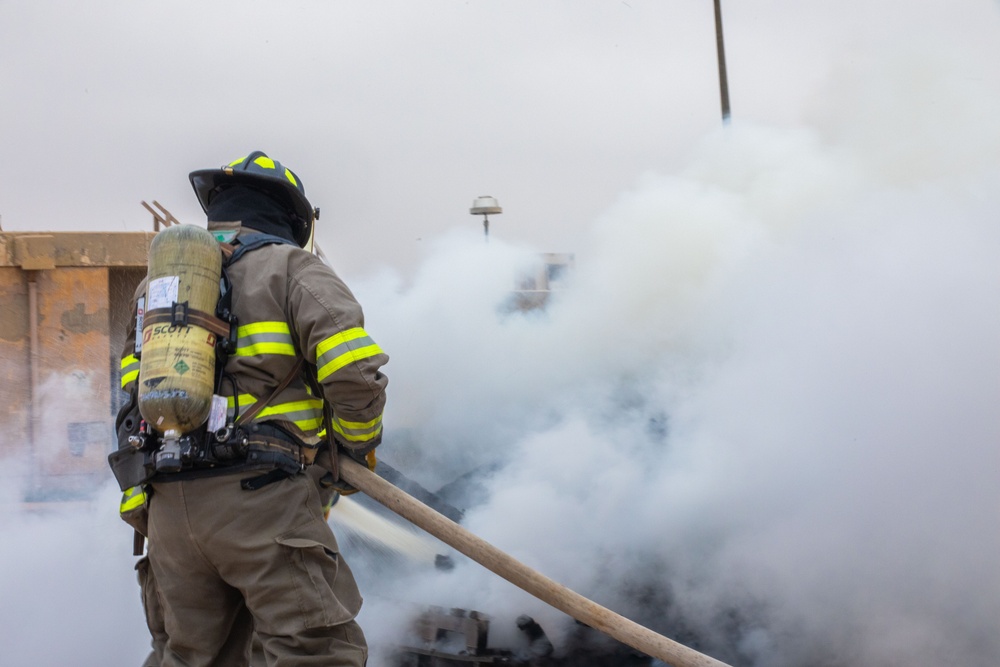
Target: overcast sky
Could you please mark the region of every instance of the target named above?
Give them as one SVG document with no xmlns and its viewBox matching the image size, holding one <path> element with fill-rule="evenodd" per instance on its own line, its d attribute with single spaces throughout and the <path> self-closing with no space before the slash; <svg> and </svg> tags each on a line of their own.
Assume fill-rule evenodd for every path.
<svg viewBox="0 0 1000 667">
<path fill-rule="evenodd" d="M 1000 4 L 992 0 L 925 2 L 886 0 L 723 2 L 734 122 L 721 125 L 712 10 L 709 0 L 598 2 L 97 2 L 62 6 L 0 0 L 0 214 L 4 230 L 150 229 L 141 201 L 156 199 L 186 223 L 202 221 L 186 175 L 261 148 L 297 171 L 323 214 L 319 240 L 366 307 L 366 327 L 391 356 L 384 457 L 433 490 L 478 466 L 504 461 L 509 467 L 481 484 L 464 522 L 477 533 L 572 588 L 663 633 L 693 632 L 712 655 L 752 667 L 993 665 L 1000 662 L 1000 486 L 997 482 L 1000 385 Z M 110 647 L 123 663 L 139 664 L 146 645 L 130 553 L 131 534 L 115 515 L 117 492 L 108 482 L 87 507 L 40 514 L 0 513 L 0 644 L 11 663 L 106 665 Z M 498 642 L 510 641 L 515 615 L 531 612 L 561 646 L 570 628 L 565 617 L 462 559 L 449 575 L 422 569 L 402 582 L 359 557 L 353 563 L 368 599 L 361 619 L 377 651 L 400 639 L 406 611 L 428 603 L 486 610 Z M 576 270 L 543 314 L 501 312 L 528 250 L 576 251 Z M 497 196 L 505 212 L 492 220 L 489 245 L 467 208 L 482 193 Z M 0 469 L 0 502 L 17 503 L 21 473 L 14 462 Z"/>
<path fill-rule="evenodd" d="M 257 148 L 296 169 L 322 215 L 319 241 L 344 274 L 352 275 L 380 262 L 410 270 L 422 255 L 422 242 L 450 227 L 482 225 L 467 212 L 475 196 L 491 193 L 505 209 L 492 223 L 490 234 L 550 251 L 575 251 L 582 231 L 646 170 L 670 170 L 685 162 L 695 141 L 721 124 L 712 2 L 708 0 L 404 1 L 189 2 L 109 1 L 52 4 L 4 0 L 0 4 L 0 124 L 0 219 L 5 230 L 146 230 L 152 221 L 139 202 L 157 200 L 186 223 L 203 220 L 185 176 L 193 169 L 217 166 Z M 995 55 L 996 2 L 772 1 L 723 3 L 734 122 L 796 123 L 838 103 L 826 87 L 831 70 L 861 63 L 859 46 L 893 39 L 959 38 Z"/>
<path fill-rule="evenodd" d="M 193 169 L 220 165 L 253 149 L 265 150 L 297 171 L 322 215 L 319 240 L 346 273 L 379 262 L 412 266 L 424 240 L 451 226 L 479 224 L 467 211 L 475 196 L 496 195 L 506 212 L 494 221 L 493 233 L 555 250 L 572 249 L 574 235 L 642 171 L 670 164 L 694 137 L 720 123 L 711 2 L 508 3 L 412 2 L 179 3 L 137 2 L 64 3 L 59 13 L 27 3 L 3 3 L 4 157 L 0 211 L 5 229 L 148 229 L 151 221 L 138 202 L 156 199 L 184 221 L 197 222 L 202 217 L 185 177 Z M 762 16 L 743 18 L 749 30 L 760 31 Z M 733 67 L 739 59 L 734 16 Z M 785 39 L 797 40 L 789 25 L 780 26 Z M 801 84 L 789 84 L 793 99 L 801 97 Z M 740 100 L 741 113 L 750 111 L 749 100 Z"/>
</svg>

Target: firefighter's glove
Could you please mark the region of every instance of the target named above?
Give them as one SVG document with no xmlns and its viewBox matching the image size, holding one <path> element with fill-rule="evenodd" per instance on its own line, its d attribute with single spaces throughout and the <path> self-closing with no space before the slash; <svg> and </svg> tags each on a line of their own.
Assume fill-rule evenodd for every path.
<svg viewBox="0 0 1000 667">
<path fill-rule="evenodd" d="M 335 492 L 341 496 L 347 496 L 359 492 L 356 488 L 341 479 L 339 479 L 332 483 L 331 487 Z"/>
<path fill-rule="evenodd" d="M 362 457 L 357 456 L 350 452 L 342 449 L 350 458 L 366 466 L 369 470 L 374 472 L 377 462 L 374 449 Z M 353 494 L 359 492 L 357 489 L 342 479 L 338 479 L 329 484 L 329 488 L 344 496 Z M 328 480 L 332 480 L 332 474 L 325 476 L 323 482 L 328 484 Z"/>
</svg>

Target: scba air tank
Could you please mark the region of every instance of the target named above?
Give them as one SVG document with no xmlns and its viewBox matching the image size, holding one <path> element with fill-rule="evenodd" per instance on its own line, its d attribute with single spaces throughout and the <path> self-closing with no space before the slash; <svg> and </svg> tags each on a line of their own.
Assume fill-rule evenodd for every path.
<svg viewBox="0 0 1000 667">
<path fill-rule="evenodd" d="M 221 255 L 219 244 L 207 230 L 191 225 L 174 225 L 158 233 L 150 245 L 139 374 L 138 405 L 143 419 L 169 443 L 203 425 L 207 420 L 211 409 L 215 375 L 215 334 L 191 320 L 214 316 L 220 293 Z"/>
</svg>

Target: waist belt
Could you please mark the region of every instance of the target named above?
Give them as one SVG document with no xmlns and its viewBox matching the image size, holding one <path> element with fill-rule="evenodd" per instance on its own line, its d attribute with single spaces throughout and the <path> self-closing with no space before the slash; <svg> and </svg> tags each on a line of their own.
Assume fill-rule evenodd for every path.
<svg viewBox="0 0 1000 667">
<path fill-rule="evenodd" d="M 285 473 L 271 481 L 301 472 L 314 461 L 318 447 L 305 444 L 289 432 L 272 422 L 263 422 L 237 428 L 228 440 L 220 442 L 209 436 L 196 445 L 198 451 L 186 461 L 179 472 L 157 473 L 152 481 L 160 482 L 179 481 L 244 471 L 271 471 Z"/>
</svg>

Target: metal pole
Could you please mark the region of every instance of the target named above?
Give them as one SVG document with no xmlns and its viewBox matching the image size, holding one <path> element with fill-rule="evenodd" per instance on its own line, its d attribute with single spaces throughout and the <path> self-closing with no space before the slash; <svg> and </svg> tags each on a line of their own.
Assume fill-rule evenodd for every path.
<svg viewBox="0 0 1000 667">
<path fill-rule="evenodd" d="M 28 296 L 29 338 L 30 394 L 30 405 L 28 429 L 30 434 L 30 447 L 29 451 L 31 474 L 35 474 L 35 462 L 39 448 L 41 407 L 40 402 L 40 366 L 39 317 L 38 288 L 36 278 L 36 271 L 28 271 Z"/>
<path fill-rule="evenodd" d="M 724 124 L 729 124 L 731 116 L 725 55 L 720 0 L 714 0 L 715 18 L 720 89 L 722 113 L 722 119 Z"/>
</svg>

